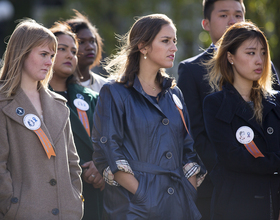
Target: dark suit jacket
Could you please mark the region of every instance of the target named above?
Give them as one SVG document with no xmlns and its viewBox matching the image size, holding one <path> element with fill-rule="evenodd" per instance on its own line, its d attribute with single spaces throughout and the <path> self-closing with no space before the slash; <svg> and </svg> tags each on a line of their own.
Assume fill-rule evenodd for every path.
<svg viewBox="0 0 280 220">
<path fill-rule="evenodd" d="M 263 121 L 261 125 L 253 118 L 253 111 L 250 105 L 245 101 L 231 84 L 226 84 L 222 91 L 211 94 L 204 99 L 204 106 L 203 111 L 207 133 L 216 150 L 218 157 L 217 163 L 211 173 L 211 176 L 215 187 L 212 202 L 212 219 L 243 220 L 259 220 L 270 219 L 270 197 L 272 200 L 274 215 L 274 219 L 278 219 L 279 211 L 280 161 L 280 95 L 279 93 L 272 97 L 263 98 L 262 102 L 263 106 Z M 254 142 L 264 156 L 256 158 L 252 156 L 242 143 L 237 140 L 236 135 L 237 130 L 243 126 L 251 127 L 255 135 L 250 134 Z"/>
<path fill-rule="evenodd" d="M 194 140 L 194 148 L 202 160 L 207 169 L 208 173 L 211 171 L 215 163 L 215 153 L 214 148 L 211 144 L 207 136 L 205 129 L 203 115 L 203 101 L 206 96 L 210 93 L 211 89 L 206 79 L 205 81 L 203 77 L 207 74 L 207 70 L 205 68 L 202 64 L 202 61 L 206 61 L 211 59 L 213 51 L 213 47 L 209 47 L 206 51 L 192 58 L 185 60 L 180 63 L 179 67 L 178 76 L 179 74 L 178 82 L 178 86 L 181 90 L 184 96 L 184 98 L 190 117 L 191 129 L 191 134 Z M 198 197 L 211 197 L 213 186 L 210 180 L 209 174 L 207 175 L 203 183 L 198 189 Z"/>
</svg>

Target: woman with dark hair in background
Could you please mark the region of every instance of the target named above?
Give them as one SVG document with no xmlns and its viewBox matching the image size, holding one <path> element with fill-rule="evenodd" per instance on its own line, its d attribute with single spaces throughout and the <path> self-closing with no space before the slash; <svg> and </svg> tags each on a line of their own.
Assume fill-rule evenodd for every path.
<svg viewBox="0 0 280 220">
<path fill-rule="evenodd" d="M 79 11 L 74 10 L 76 16 L 66 21 L 71 28 L 74 33 L 76 33 L 79 42 L 78 59 L 78 66 L 80 71 L 82 75 L 82 78 L 80 78 L 80 84 L 91 89 L 96 92 L 100 93 L 99 92 L 102 86 L 107 82 L 105 78 L 95 73 L 93 73 L 91 69 L 99 64 L 102 57 L 102 48 L 103 44 L 102 39 L 99 34 L 97 28 L 91 24 L 87 17 L 78 12 Z"/>
<path fill-rule="evenodd" d="M 77 151 L 80 157 L 80 164 L 83 169 L 82 176 L 83 183 L 84 209 L 84 213 L 83 220 L 100 220 L 102 215 L 102 197 L 104 193 L 100 192 L 104 189 L 105 183 L 95 166 L 92 160 L 93 147 L 90 136 L 91 134 L 93 123 L 93 114 L 97 100 L 98 95 L 99 94 L 78 84 L 77 75 L 77 60 L 78 42 L 75 35 L 66 23 L 56 22 L 54 26 L 49 30 L 56 36 L 58 43 L 58 49 L 54 67 L 54 73 L 50 83 L 51 90 L 63 96 L 67 99 L 67 104 L 70 110 L 70 118 L 71 126 Z"/>
<path fill-rule="evenodd" d="M 152 14 L 141 18 L 136 21 L 124 39 L 127 41 L 120 52 L 108 63 L 107 69 L 112 75 L 112 81 L 104 85 L 101 90 L 94 117 L 93 139 L 94 151 L 93 158 L 97 167 L 107 182 L 104 192 L 104 217 L 108 219 L 120 220 L 143 219 L 179 220 L 188 219 L 197 220 L 201 216 L 195 205 L 196 187 L 201 183 L 206 171 L 200 168 L 201 163 L 193 149 L 193 141 L 184 124 L 190 125 L 187 112 L 181 92 L 176 86 L 174 80 L 167 75 L 164 68 L 171 68 L 177 51 L 176 29 L 171 19 L 162 14 Z"/>
<path fill-rule="evenodd" d="M 211 216 L 213 220 L 219 219 L 230 220 L 262 220 L 266 219 L 277 220 L 279 216 L 280 156 L 280 97 L 278 92 L 272 90 L 271 64 L 269 46 L 266 38 L 260 29 L 251 22 L 241 22 L 233 25 L 226 31 L 218 44 L 218 49 L 212 60 L 207 64 L 210 71 L 209 76 L 209 82 L 213 89 L 220 91 L 207 96 L 204 100 L 204 116 L 207 132 L 211 141 L 215 147 L 218 161 L 210 175 L 214 185 L 214 190 L 212 199 Z"/>
</svg>

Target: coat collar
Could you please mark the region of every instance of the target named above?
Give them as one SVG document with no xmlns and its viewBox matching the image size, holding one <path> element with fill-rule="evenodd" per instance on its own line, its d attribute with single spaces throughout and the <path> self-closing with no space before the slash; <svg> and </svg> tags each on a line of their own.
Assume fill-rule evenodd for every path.
<svg viewBox="0 0 280 220">
<path fill-rule="evenodd" d="M 86 100 L 90 99 L 89 93 L 87 93 L 83 91 L 84 87 L 74 83 L 69 83 L 67 86 L 68 99 L 67 106 L 69 107 L 70 113 L 70 121 L 72 126 L 71 126 L 73 134 L 80 139 L 80 141 L 84 143 L 84 145 L 88 147 L 93 151 L 93 147 L 91 143 L 91 140 L 79 118 L 76 108 L 73 103 L 74 99 L 78 98 L 76 97 L 79 92 Z M 92 116 L 88 115 L 89 123 L 92 119 Z M 52 91 L 54 90 L 53 89 L 50 84 L 48 88 Z M 90 124 L 91 129 L 92 128 L 92 124 Z M 94 90 L 93 93 L 95 93 Z"/>
<path fill-rule="evenodd" d="M 68 118 L 69 113 L 67 108 L 64 103 L 65 99 L 62 97 L 58 96 L 43 88 L 40 89 L 40 95 L 41 103 L 43 111 L 43 120 L 36 110 L 31 102 L 24 92 L 20 87 L 16 93 L 16 95 L 12 97 L 12 99 L 3 109 L 3 113 L 15 121 L 20 125 L 25 126 L 23 120 L 24 116 L 27 114 L 33 114 L 41 119 L 41 127 L 49 139 L 54 147 L 62 132 L 65 127 L 65 124 Z M 16 109 L 21 106 L 24 110 L 24 115 L 20 116 L 16 113 Z"/>
<path fill-rule="evenodd" d="M 134 89 L 144 96 L 147 99 L 163 114 L 162 110 L 158 103 L 154 103 L 151 97 L 144 91 L 137 75 L 135 75 L 134 83 L 133 85 Z M 167 90 L 171 87 L 173 79 L 171 78 L 164 78 L 163 81 L 162 90 L 160 94 L 159 93 L 160 97 L 165 93 L 166 89 Z"/>
<path fill-rule="evenodd" d="M 69 84 L 68 85 L 68 89 L 67 89 L 69 101 L 68 99 L 68 106 L 70 110 L 70 120 L 72 125 L 73 123 L 72 130 L 73 134 L 81 140 L 84 144 L 84 145 L 88 147 L 93 151 L 93 148 L 90 137 L 88 135 L 84 126 L 81 122 L 78 115 L 77 110 L 73 102 L 77 97 L 78 92 L 79 93 L 83 96 L 85 101 L 89 102 L 89 100 L 91 100 L 90 94 L 85 92 L 83 87 L 77 84 L 73 84 L 71 83 Z M 90 126 L 90 127 L 92 131 L 92 127 L 93 117 L 92 119 L 93 114 L 89 114 L 93 113 L 94 109 L 91 109 L 92 103 L 88 103 L 90 106 L 89 113 L 87 113 Z"/>
<path fill-rule="evenodd" d="M 228 83 L 223 86 L 223 98 L 222 103 L 215 117 L 227 123 L 230 123 L 233 119 L 235 114 L 242 118 L 246 121 L 253 127 L 257 129 L 261 132 L 260 130 L 261 128 L 260 126 L 254 118 L 252 118 L 253 114 L 253 111 L 249 105 L 241 96 L 238 92 L 234 87 L 234 86 Z M 274 96 L 266 98 L 263 98 L 262 102 L 263 106 L 263 118 L 271 111 L 273 110 L 280 119 L 280 106 L 275 104 L 275 98 Z"/>
</svg>

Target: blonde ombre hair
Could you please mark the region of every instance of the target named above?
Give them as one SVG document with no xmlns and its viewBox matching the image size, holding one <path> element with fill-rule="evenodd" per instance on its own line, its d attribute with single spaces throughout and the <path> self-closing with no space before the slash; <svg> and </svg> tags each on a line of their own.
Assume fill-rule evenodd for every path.
<svg viewBox="0 0 280 220">
<path fill-rule="evenodd" d="M 17 25 L 10 38 L 3 58 L 3 66 L 0 71 L 0 79 L 1 85 L 0 92 L 6 95 L 7 98 L 15 94 L 21 83 L 21 79 L 23 66 L 26 59 L 32 50 L 33 48 L 44 45 L 48 45 L 50 49 L 56 53 L 57 49 L 57 42 L 56 38 L 52 32 L 35 21 L 30 19 L 23 20 Z M 45 79 L 38 82 L 38 90 L 42 87 L 47 88 L 50 79 L 52 75 L 52 67 L 50 69 L 45 78 Z"/>
<path fill-rule="evenodd" d="M 217 44 L 217 50 L 214 55 L 214 57 L 205 64 L 208 70 L 208 74 L 207 77 L 209 81 L 210 86 L 212 87 L 213 91 L 222 90 L 222 86 L 227 83 L 234 84 L 234 74 L 232 64 L 230 64 L 227 57 L 227 53 L 229 52 L 234 55 L 243 42 L 247 40 L 256 40 L 261 43 L 265 50 L 265 58 L 264 62 L 262 75 L 259 80 L 253 82 L 250 97 L 254 103 L 254 116 L 261 125 L 262 121 L 262 97 L 269 96 L 276 92 L 272 90 L 272 84 L 273 80 L 271 72 L 271 62 L 269 46 L 266 38 L 264 34 L 256 25 L 249 21 L 237 23 L 229 27 Z"/>
</svg>

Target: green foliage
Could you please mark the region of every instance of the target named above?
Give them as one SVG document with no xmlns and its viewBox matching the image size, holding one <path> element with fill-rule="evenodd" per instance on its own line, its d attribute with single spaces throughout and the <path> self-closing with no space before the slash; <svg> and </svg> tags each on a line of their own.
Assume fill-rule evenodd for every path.
<svg viewBox="0 0 280 220">
<path fill-rule="evenodd" d="M 104 57 L 114 53 L 118 43 L 114 34 L 125 34 L 134 22 L 136 17 L 154 13 L 163 13 L 170 17 L 175 23 L 177 28 L 178 48 L 174 67 L 168 71 L 177 78 L 177 71 L 178 63 L 182 60 L 198 54 L 201 50 L 207 48 L 211 42 L 210 35 L 201 28 L 201 21 L 203 17 L 202 8 L 202 0 L 178 0 L 174 1 L 166 0 L 143 0 L 139 1 L 131 0 L 64 0 L 64 6 L 58 7 L 40 8 L 40 11 L 35 11 L 35 19 L 49 28 L 56 20 L 64 20 L 74 15 L 72 9 L 76 9 L 81 12 L 87 15 L 92 23 L 98 28 L 100 34 L 104 40 Z M 279 16 L 280 2 L 273 0 L 245 0 L 246 12 L 246 18 L 257 24 L 265 33 L 269 41 L 272 59 L 276 67 L 280 70 L 280 51 L 278 47 L 280 32 L 280 21 Z M 30 0 L 22 1 L 10 0 L 16 7 L 14 20 L 25 17 L 31 17 L 31 6 L 40 1 L 36 0 Z M 10 34 L 15 26 L 14 24 L 9 26 L 9 30 L 7 35 Z"/>
</svg>

